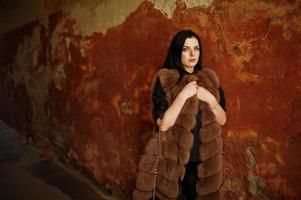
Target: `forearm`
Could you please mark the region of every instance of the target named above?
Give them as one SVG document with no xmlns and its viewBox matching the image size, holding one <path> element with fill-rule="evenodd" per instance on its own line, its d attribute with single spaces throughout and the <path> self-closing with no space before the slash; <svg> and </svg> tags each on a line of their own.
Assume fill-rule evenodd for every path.
<svg viewBox="0 0 301 200">
<path fill-rule="evenodd" d="M 160 128 L 161 126 L 161 130 L 163 131 L 167 131 L 170 127 L 174 125 L 178 116 L 186 101 L 186 98 L 179 94 L 165 112 L 162 119 L 158 118 L 157 123 Z"/>
<path fill-rule="evenodd" d="M 222 107 L 220 105 L 217 101 L 214 101 L 209 103 L 208 102 L 210 109 L 211 107 L 211 111 L 215 114 L 217 122 L 222 126 L 226 123 L 226 114 Z"/>
</svg>

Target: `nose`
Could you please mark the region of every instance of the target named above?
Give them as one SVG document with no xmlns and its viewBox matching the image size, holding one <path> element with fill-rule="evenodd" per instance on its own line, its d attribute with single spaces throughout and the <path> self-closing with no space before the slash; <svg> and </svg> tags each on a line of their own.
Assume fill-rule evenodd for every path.
<svg viewBox="0 0 301 200">
<path fill-rule="evenodd" d="M 194 50 L 190 50 L 190 56 L 194 56 L 195 54 Z"/>
</svg>

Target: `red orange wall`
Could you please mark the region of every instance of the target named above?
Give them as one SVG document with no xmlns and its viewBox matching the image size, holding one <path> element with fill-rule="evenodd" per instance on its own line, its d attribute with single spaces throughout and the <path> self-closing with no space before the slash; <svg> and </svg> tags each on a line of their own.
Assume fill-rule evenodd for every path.
<svg viewBox="0 0 301 200">
<path fill-rule="evenodd" d="M 213 68 L 218 74 L 226 95 L 227 121 L 223 131 L 225 165 L 224 170 L 225 177 L 223 187 L 226 199 L 301 199 L 301 162 L 299 158 L 301 154 L 301 45 L 301 1 L 240 0 L 166 1 L 100 1 L 79 1 L 72 6 L 61 6 L 34 20 L 19 25 L 2 32 L 0 40 L 0 118 L 23 133 L 33 133 L 40 146 L 46 146 L 59 156 L 89 171 L 100 184 L 116 193 L 121 193 L 129 198 L 134 185 L 138 161 L 144 146 L 152 131 L 152 125 L 149 112 L 150 106 L 149 94 L 152 78 L 164 60 L 170 40 L 177 31 L 186 28 L 194 29 L 203 38 L 204 66 Z"/>
</svg>

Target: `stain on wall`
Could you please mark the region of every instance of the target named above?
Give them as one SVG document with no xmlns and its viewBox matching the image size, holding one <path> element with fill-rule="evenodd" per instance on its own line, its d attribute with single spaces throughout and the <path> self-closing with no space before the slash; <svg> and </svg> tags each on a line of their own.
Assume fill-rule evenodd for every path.
<svg viewBox="0 0 301 200">
<path fill-rule="evenodd" d="M 16 21 L 13 25 L 8 21 L 0 37 L 0 118 L 25 134 L 33 134 L 38 144 L 49 149 L 57 155 L 91 173 L 101 186 L 125 198 L 130 198 L 135 182 L 138 161 L 144 145 L 150 136 L 153 128 L 150 116 L 150 86 L 153 76 L 163 63 L 170 40 L 177 31 L 186 28 L 191 28 L 202 36 L 204 66 L 211 67 L 218 73 L 226 96 L 227 122 L 223 129 L 224 149 L 224 177 L 223 189 L 226 199 L 250 200 L 255 199 L 299 199 L 301 195 L 300 175 L 301 162 L 297 159 L 301 152 L 300 142 L 301 124 L 301 56 L 301 2 L 297 0 L 284 1 L 250 0 L 223 1 L 219 0 L 192 1 L 194 0 L 170 1 L 151 0 L 147 1 L 70 1 L 66 3 L 56 3 L 50 6 L 51 2 L 44 0 L 41 14 L 27 17 L 32 21 Z"/>
</svg>

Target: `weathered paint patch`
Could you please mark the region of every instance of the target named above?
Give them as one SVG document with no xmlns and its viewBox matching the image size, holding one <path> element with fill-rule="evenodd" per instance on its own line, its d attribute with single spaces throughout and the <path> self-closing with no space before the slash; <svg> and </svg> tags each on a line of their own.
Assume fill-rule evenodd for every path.
<svg viewBox="0 0 301 200">
<path fill-rule="evenodd" d="M 239 131 L 235 130 L 228 130 L 226 134 L 227 134 L 227 137 L 237 137 L 241 139 L 248 138 L 255 138 L 255 140 L 258 136 L 256 131 L 251 129 L 246 129 L 248 130 L 243 130 Z"/>
<path fill-rule="evenodd" d="M 144 0 L 128 0 L 124 1 L 114 0 L 105 0 L 95 4 L 84 4 L 80 2 L 76 3 L 73 9 L 71 9 L 70 17 L 76 21 L 76 25 L 74 33 L 82 35 L 90 35 L 96 32 L 100 32 L 106 34 L 107 30 L 124 22 L 127 17 L 134 11 L 138 8 L 138 7 Z"/>
<path fill-rule="evenodd" d="M 213 4 L 214 0 L 184 0 L 184 1 L 186 4 L 187 8 L 191 8 L 198 7 L 207 8 Z"/>
<path fill-rule="evenodd" d="M 165 0 L 154 0 L 150 1 L 154 4 L 154 8 L 159 10 L 170 19 L 173 15 L 174 11 L 176 7 L 176 4 L 177 0 L 163 1 Z"/>
<path fill-rule="evenodd" d="M 252 147 L 247 147 L 246 149 L 246 153 L 249 159 L 249 163 L 247 165 L 248 168 L 255 168 L 256 164 L 256 160 L 254 155 L 252 151 Z"/>
<path fill-rule="evenodd" d="M 261 200 L 269 200 L 268 196 L 263 192 L 262 187 L 263 189 L 266 185 L 265 180 L 261 177 L 254 175 L 250 174 L 247 176 L 248 184 L 248 192 L 250 193 L 257 198 Z"/>
<path fill-rule="evenodd" d="M 253 152 L 252 147 L 247 147 L 246 149 L 246 153 L 249 161 L 247 165 L 248 169 L 247 182 L 248 180 L 248 192 L 259 199 L 266 200 L 268 200 L 269 199 L 267 195 L 265 193 L 263 189 L 266 187 L 266 180 L 262 177 L 256 174 L 256 168 L 257 162 L 255 156 Z"/>
<path fill-rule="evenodd" d="M 225 198 L 227 199 L 233 199 L 246 200 L 247 198 L 247 194 L 244 190 L 244 182 L 242 180 L 235 178 L 230 179 L 229 177 L 229 179 L 225 179 L 223 183 L 222 189 L 227 192 L 230 193 L 231 191 L 231 196 Z"/>
<path fill-rule="evenodd" d="M 177 6 L 178 1 L 176 0 L 167 0 L 169 1 L 163 0 L 148 0 L 154 4 L 154 8 L 158 9 L 159 10 L 170 19 L 171 17 L 172 19 L 175 10 Z M 187 8 L 193 8 L 197 7 L 206 8 L 210 6 L 215 1 L 213 0 L 185 0 L 182 2 L 184 2 Z"/>
</svg>

